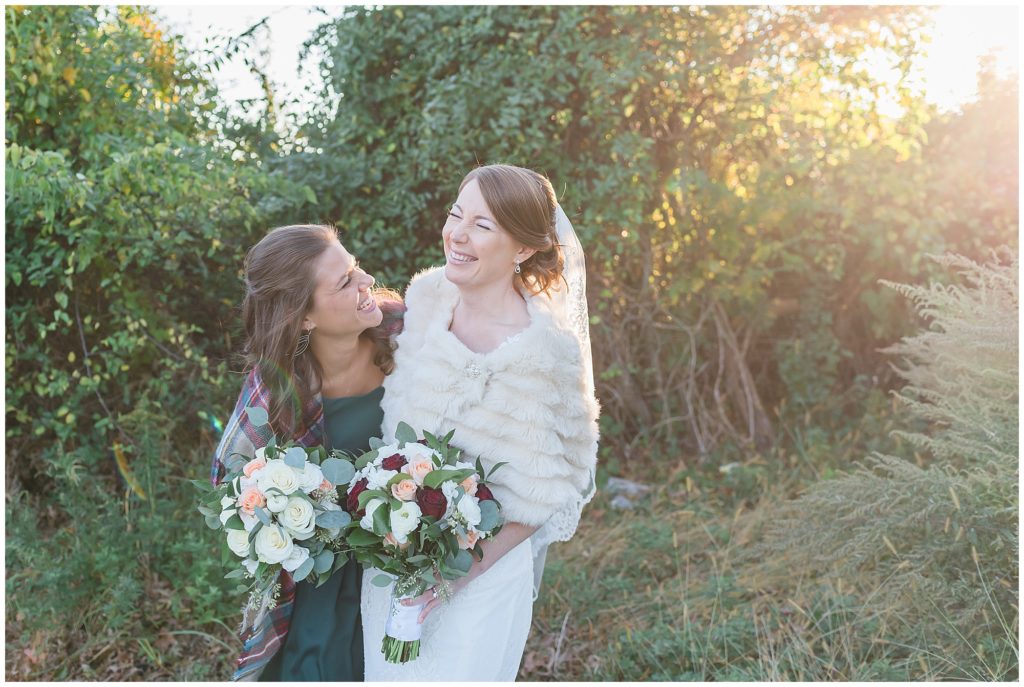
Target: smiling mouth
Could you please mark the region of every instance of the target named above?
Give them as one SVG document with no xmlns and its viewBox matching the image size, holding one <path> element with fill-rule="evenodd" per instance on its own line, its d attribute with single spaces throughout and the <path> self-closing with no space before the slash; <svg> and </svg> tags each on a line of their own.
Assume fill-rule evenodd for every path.
<svg viewBox="0 0 1024 687">
<path fill-rule="evenodd" d="M 364 300 L 357 307 L 357 311 L 367 311 L 371 310 L 375 307 L 376 303 L 374 297 L 368 294 Z"/>
<path fill-rule="evenodd" d="M 466 264 L 477 261 L 477 258 L 469 255 L 463 254 L 451 248 L 449 257 L 449 261 L 458 264 Z"/>
</svg>

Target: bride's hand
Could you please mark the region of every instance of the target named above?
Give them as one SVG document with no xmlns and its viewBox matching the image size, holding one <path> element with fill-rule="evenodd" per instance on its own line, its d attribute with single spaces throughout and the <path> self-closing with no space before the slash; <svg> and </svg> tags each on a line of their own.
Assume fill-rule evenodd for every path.
<svg viewBox="0 0 1024 687">
<path fill-rule="evenodd" d="M 432 611 L 443 603 L 437 591 L 438 585 L 428 588 L 422 595 L 401 601 L 401 605 L 408 606 L 424 605 L 418 617 L 418 621 L 421 625 Z M 451 596 L 457 593 L 469 582 L 468 577 L 462 577 L 449 583 Z"/>
</svg>

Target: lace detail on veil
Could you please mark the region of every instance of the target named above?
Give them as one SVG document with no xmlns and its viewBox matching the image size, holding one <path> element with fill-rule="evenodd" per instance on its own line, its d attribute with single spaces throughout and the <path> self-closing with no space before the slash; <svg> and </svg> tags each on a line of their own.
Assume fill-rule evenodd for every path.
<svg viewBox="0 0 1024 687">
<path fill-rule="evenodd" d="M 556 227 L 558 241 L 563 250 L 564 264 L 564 276 L 568 288 L 554 292 L 552 309 L 562 324 L 576 336 L 580 349 L 583 394 L 594 396 L 593 370 L 589 331 L 589 314 L 586 297 L 586 269 L 582 247 L 569 220 L 559 204 L 556 209 Z M 534 600 L 539 593 L 548 544 L 568 540 L 576 533 L 583 508 L 592 499 L 596 490 L 595 471 L 592 467 L 589 476 L 589 486 L 577 499 L 553 514 L 545 524 L 530 538 L 534 559 Z"/>
</svg>

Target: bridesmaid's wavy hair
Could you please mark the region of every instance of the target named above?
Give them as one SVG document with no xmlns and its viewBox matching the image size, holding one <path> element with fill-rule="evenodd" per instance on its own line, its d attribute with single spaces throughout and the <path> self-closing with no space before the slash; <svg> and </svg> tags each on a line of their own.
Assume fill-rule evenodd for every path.
<svg viewBox="0 0 1024 687">
<path fill-rule="evenodd" d="M 321 390 L 323 371 L 310 347 L 295 357 L 304 317 L 312 309 L 316 285 L 316 263 L 328 247 L 339 239 L 336 229 L 325 225 L 292 225 L 275 228 L 247 252 L 244 265 L 246 293 L 242 305 L 245 339 L 243 351 L 246 373 L 255 368 L 270 391 L 270 424 L 275 431 L 291 438 L 305 432 L 303 411 Z M 385 313 L 383 323 L 360 334 L 375 343 L 374 363 L 388 375 L 394 368 L 391 329 L 394 323 L 387 313 L 401 306 L 401 298 L 395 292 L 385 289 L 374 289 L 374 294 Z"/>
<path fill-rule="evenodd" d="M 521 273 L 514 276 L 525 289 L 534 294 L 546 293 L 561 280 L 564 267 L 564 257 L 557 240 L 555 215 L 557 204 L 555 192 L 549 180 L 543 175 L 528 169 L 504 164 L 495 164 L 476 168 L 466 175 L 459 187 L 460 192 L 472 179 L 477 181 L 484 199 L 498 224 L 518 242 L 538 251 L 520 265 Z"/>
</svg>

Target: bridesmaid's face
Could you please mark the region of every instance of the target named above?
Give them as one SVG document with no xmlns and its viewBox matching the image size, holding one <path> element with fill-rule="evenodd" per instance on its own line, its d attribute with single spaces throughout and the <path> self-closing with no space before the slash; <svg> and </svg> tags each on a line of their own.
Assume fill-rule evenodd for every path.
<svg viewBox="0 0 1024 687">
<path fill-rule="evenodd" d="M 446 260 L 445 273 L 448 280 L 460 287 L 484 286 L 502 282 L 512 283 L 517 256 L 522 262 L 524 249 L 498 224 L 484 199 L 476 179 L 464 186 L 449 213 L 442 232 Z"/>
<path fill-rule="evenodd" d="M 356 334 L 381 323 L 383 316 L 370 290 L 374 284 L 374 278 L 359 267 L 357 262 L 339 242 L 333 242 L 318 260 L 316 271 L 317 286 L 314 293 L 313 306 L 305 318 L 304 329 L 314 328 L 316 333 L 331 336 L 340 336 Z"/>
</svg>

